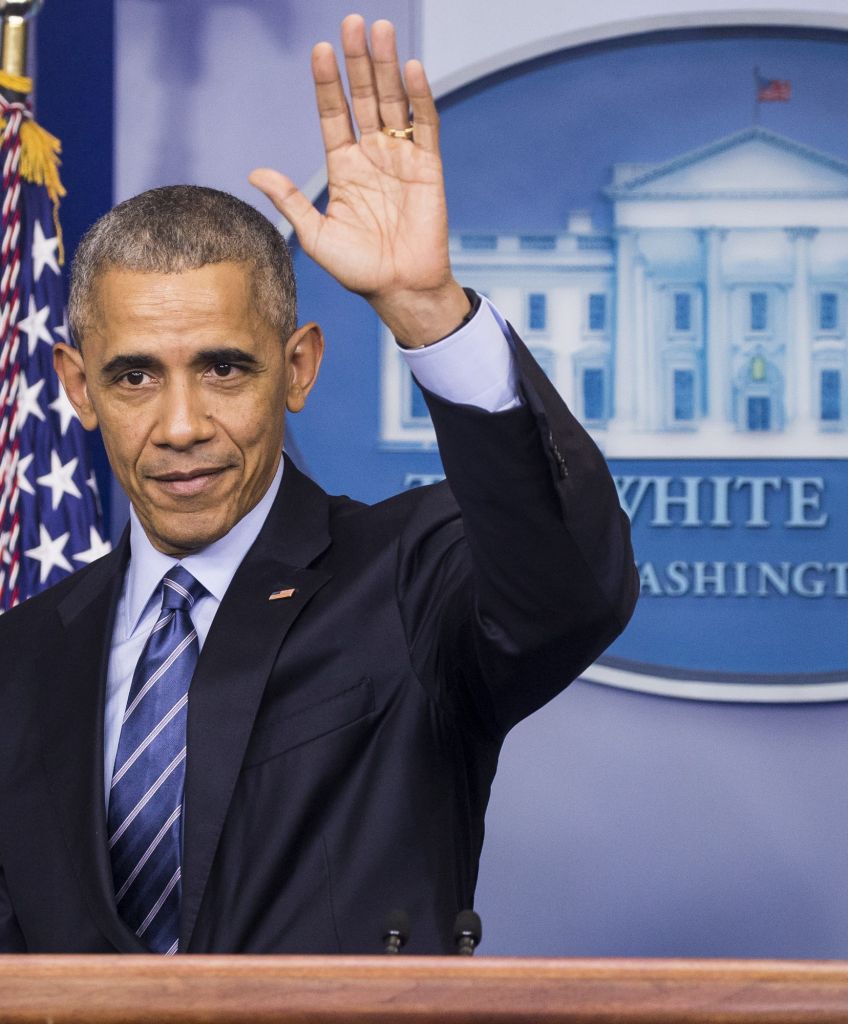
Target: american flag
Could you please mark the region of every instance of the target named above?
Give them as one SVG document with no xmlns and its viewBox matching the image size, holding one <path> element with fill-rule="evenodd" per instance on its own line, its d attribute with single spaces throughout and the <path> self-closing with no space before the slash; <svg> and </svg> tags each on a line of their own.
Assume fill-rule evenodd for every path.
<svg viewBox="0 0 848 1024">
<path fill-rule="evenodd" d="M 757 93 L 757 102 L 788 102 L 791 98 L 791 80 L 769 79 L 761 76 L 757 70 L 755 74 Z"/>
<path fill-rule="evenodd" d="M 0 114 L 4 123 L 0 151 L 2 166 L 2 249 L 0 253 L 0 614 L 110 550 L 103 536 L 96 482 L 87 457 L 84 432 L 52 368 L 52 349 L 56 340 L 68 341 L 60 263 L 60 242 L 54 204 L 45 186 L 21 178 L 21 123 L 31 116 L 27 105 L 0 97 Z"/>
</svg>

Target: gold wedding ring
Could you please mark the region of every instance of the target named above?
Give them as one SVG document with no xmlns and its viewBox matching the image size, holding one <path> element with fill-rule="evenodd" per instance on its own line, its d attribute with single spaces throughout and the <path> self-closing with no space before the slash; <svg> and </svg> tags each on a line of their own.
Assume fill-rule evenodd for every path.
<svg viewBox="0 0 848 1024">
<path fill-rule="evenodd" d="M 402 139 L 409 141 L 413 141 L 413 136 L 414 126 L 409 124 L 406 128 L 398 129 L 383 125 L 381 130 L 386 135 L 393 138 Z"/>
</svg>

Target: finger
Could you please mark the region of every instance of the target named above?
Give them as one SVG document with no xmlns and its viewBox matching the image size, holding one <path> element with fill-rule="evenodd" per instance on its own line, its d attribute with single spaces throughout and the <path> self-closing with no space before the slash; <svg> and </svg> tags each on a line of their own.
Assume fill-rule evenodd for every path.
<svg viewBox="0 0 848 1024">
<path fill-rule="evenodd" d="M 321 129 L 325 149 L 328 154 L 337 149 L 355 142 L 354 132 L 337 62 L 335 53 L 331 44 L 322 41 L 314 47 L 312 53 L 312 70 Z"/>
<path fill-rule="evenodd" d="M 380 115 L 372 63 L 368 49 L 365 22 L 361 15 L 350 15 L 342 21 L 342 47 L 344 55 L 354 116 L 360 131 L 363 134 L 379 131 L 382 124 Z"/>
<path fill-rule="evenodd" d="M 386 20 L 378 20 L 372 25 L 371 36 L 371 49 L 381 118 L 384 125 L 395 128 L 405 128 L 409 123 L 409 105 L 399 67 L 394 26 Z"/>
<path fill-rule="evenodd" d="M 265 194 L 279 212 L 287 219 L 294 229 L 301 244 L 307 253 L 311 255 L 323 219 L 320 213 L 309 200 L 294 184 L 287 176 L 268 168 L 259 168 L 251 172 L 248 181 Z"/>
<path fill-rule="evenodd" d="M 422 63 L 417 60 L 411 60 L 406 63 L 404 71 L 406 86 L 412 109 L 414 125 L 414 143 L 437 154 L 439 149 L 439 117 L 429 84 Z"/>
</svg>

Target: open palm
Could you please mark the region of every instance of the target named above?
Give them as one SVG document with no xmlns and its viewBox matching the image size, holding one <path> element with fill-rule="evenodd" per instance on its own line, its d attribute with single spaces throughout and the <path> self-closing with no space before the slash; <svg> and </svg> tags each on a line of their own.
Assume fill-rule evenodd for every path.
<svg viewBox="0 0 848 1024">
<path fill-rule="evenodd" d="M 329 203 L 323 216 L 286 176 L 269 169 L 254 170 L 251 178 L 293 226 L 305 251 L 347 288 L 366 297 L 398 337 L 426 342 L 448 333 L 462 317 L 468 303 L 450 271 L 444 183 L 438 144 L 438 116 L 422 65 L 416 61 L 408 62 L 401 77 L 393 26 L 383 20 L 373 25 L 369 52 L 363 19 L 353 14 L 342 23 L 342 42 L 358 139 L 333 49 L 328 43 L 320 43 L 313 49 L 312 68 L 327 160 Z M 382 131 L 383 126 L 400 129 L 407 127 L 410 106 L 414 120 L 414 141 L 390 137 Z"/>
</svg>

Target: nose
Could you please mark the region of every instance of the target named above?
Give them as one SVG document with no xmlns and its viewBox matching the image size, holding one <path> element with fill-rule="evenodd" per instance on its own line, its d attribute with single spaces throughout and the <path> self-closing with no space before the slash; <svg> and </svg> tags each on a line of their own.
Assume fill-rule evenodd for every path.
<svg viewBox="0 0 848 1024">
<path fill-rule="evenodd" d="M 202 389 L 187 380 L 178 380 L 170 383 L 161 393 L 156 426 L 151 439 L 155 444 L 172 448 L 176 450 L 188 450 L 197 444 L 211 439 L 215 432 L 214 420 L 206 409 Z"/>
</svg>

